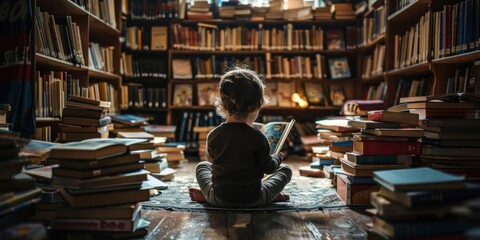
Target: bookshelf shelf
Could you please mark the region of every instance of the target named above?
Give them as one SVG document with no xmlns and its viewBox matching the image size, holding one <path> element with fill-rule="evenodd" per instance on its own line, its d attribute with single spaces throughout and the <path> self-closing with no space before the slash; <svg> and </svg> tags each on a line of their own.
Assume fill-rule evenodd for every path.
<svg viewBox="0 0 480 240">
<path fill-rule="evenodd" d="M 433 58 L 432 63 L 437 64 L 454 64 L 469 63 L 475 60 L 480 59 L 480 50 L 476 50 L 476 51 L 460 54 L 446 57 L 442 58 L 434 59 Z"/>
<path fill-rule="evenodd" d="M 383 34 L 379 36 L 365 45 L 365 46 L 359 48 L 359 50 L 363 52 L 368 51 L 369 51 L 373 50 L 376 46 L 376 45 L 380 43 L 384 43 L 386 39 L 386 35 L 384 34 Z"/>
<path fill-rule="evenodd" d="M 294 24 L 333 24 L 337 25 L 338 24 L 350 24 L 355 23 L 355 20 L 340 20 L 336 19 L 322 20 L 296 20 L 292 21 L 284 20 L 261 20 L 257 21 L 253 20 L 244 20 L 222 19 L 212 19 L 208 20 L 177 20 L 172 22 L 179 23 L 187 25 L 195 25 L 199 23 L 213 24 L 236 25 L 247 25 L 270 24 L 275 24 L 282 25 L 291 23 Z"/>
<path fill-rule="evenodd" d="M 385 76 L 385 72 L 383 72 L 383 73 L 372 76 L 366 77 L 362 77 L 362 83 L 375 83 L 383 81 Z"/>
<path fill-rule="evenodd" d="M 165 78 L 144 77 L 130 77 L 122 76 L 123 82 L 126 83 L 167 83 L 167 79 Z"/>
<path fill-rule="evenodd" d="M 166 112 L 169 110 L 166 108 L 146 108 L 148 107 L 142 108 L 135 108 L 131 107 L 127 109 L 127 111 L 131 111 L 146 112 Z"/>
<path fill-rule="evenodd" d="M 391 70 L 386 73 L 390 76 L 401 76 L 417 74 L 426 74 L 431 72 L 431 64 L 428 62 L 424 62 L 422 63 L 416 64 L 402 68 L 398 69 Z"/>
<path fill-rule="evenodd" d="M 54 58 L 40 53 L 36 53 L 35 56 L 36 63 L 38 69 L 42 69 L 47 68 L 50 70 L 55 70 L 74 71 L 84 71 L 88 69 L 85 66 L 81 66 L 75 65 L 73 63 Z"/>
<path fill-rule="evenodd" d="M 168 52 L 168 50 L 135 50 L 127 48 L 122 51 L 125 52 L 129 54 L 142 55 L 160 55 L 167 54 Z"/>
<path fill-rule="evenodd" d="M 89 77 L 93 78 L 111 80 L 120 80 L 121 78 L 120 76 L 114 73 L 111 73 L 103 71 L 90 68 L 88 70 Z"/>
<path fill-rule="evenodd" d="M 171 50 L 170 52 L 175 55 L 204 55 L 208 54 L 213 55 L 211 54 L 218 55 L 260 55 L 268 53 L 275 54 L 280 55 L 278 54 L 285 55 L 296 55 L 313 54 L 336 55 L 352 55 L 358 53 L 358 49 L 349 49 L 345 50 L 237 50 L 233 51 L 227 50 L 222 51 L 218 50 L 214 51 L 210 50 Z"/>
<path fill-rule="evenodd" d="M 195 110 L 199 111 L 197 110 L 211 111 L 215 109 L 215 107 L 213 106 L 170 106 L 169 109 L 172 110 L 179 110 L 184 111 Z"/>
<path fill-rule="evenodd" d="M 98 17 L 90 13 L 89 12 L 90 18 L 90 30 L 96 34 L 98 34 L 112 36 L 118 37 L 120 33 L 120 31 Z M 115 40 L 118 41 L 118 40 L 119 39 Z"/>
<path fill-rule="evenodd" d="M 51 14 L 60 15 L 89 15 L 90 13 L 76 4 L 72 1 L 68 0 L 61 1 L 41 0 L 37 0 L 35 4 L 43 10 L 48 9 L 48 10 Z"/>
<path fill-rule="evenodd" d="M 388 21 L 395 22 L 401 22 L 416 21 L 415 17 L 419 16 L 425 13 L 428 9 L 431 0 L 416 0 L 407 6 L 393 13 L 388 17 Z"/>
</svg>

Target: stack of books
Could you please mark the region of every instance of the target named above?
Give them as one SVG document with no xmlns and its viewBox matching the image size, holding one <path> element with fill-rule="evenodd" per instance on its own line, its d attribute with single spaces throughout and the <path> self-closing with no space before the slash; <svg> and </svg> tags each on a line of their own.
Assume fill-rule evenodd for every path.
<svg viewBox="0 0 480 240">
<path fill-rule="evenodd" d="M 468 93 L 459 95 L 455 93 L 435 96 L 425 96 L 400 98 L 400 104 L 405 105 L 408 111 L 420 114 L 421 127 L 425 130 L 425 136 L 422 140 L 423 145 L 421 159 L 423 165 L 458 175 L 463 175 L 467 177 L 467 180 L 476 180 L 480 179 L 480 167 L 478 164 L 480 148 L 480 119 L 468 119 L 475 117 L 474 114 L 480 110 L 480 95 Z"/>
<path fill-rule="evenodd" d="M 148 125 L 148 119 L 144 117 L 139 116 L 130 114 L 118 114 L 114 115 L 111 115 L 112 120 L 113 124 L 113 130 L 110 131 L 114 134 L 118 134 L 118 132 L 140 132 L 144 131 L 143 127 L 147 125 Z"/>
<path fill-rule="evenodd" d="M 419 155 L 421 151 L 421 142 L 418 141 L 423 135 L 423 130 L 419 128 L 411 127 L 418 123 L 418 115 L 407 113 L 400 113 L 410 118 L 409 122 L 401 119 L 396 119 L 390 118 L 390 111 L 369 111 L 369 120 L 350 120 L 347 124 L 361 129 L 361 133 L 354 134 L 353 141 L 353 151 L 346 153 L 344 158 L 340 159 L 344 175 L 339 175 L 337 186 L 337 191 L 343 193 L 339 196 L 352 196 L 349 198 L 345 198 L 346 204 L 357 205 L 366 205 L 370 204 L 370 194 L 363 194 L 362 197 L 354 198 L 355 194 L 368 191 L 372 192 L 376 190 L 376 184 L 372 178 L 373 172 L 378 170 L 410 168 L 412 163 L 412 159 L 411 155 Z M 341 189 L 340 185 L 346 187 Z"/>
<path fill-rule="evenodd" d="M 155 125 L 149 124 L 151 125 L 144 126 L 144 131 L 153 135 L 156 137 L 161 137 L 166 138 L 167 142 L 168 141 L 174 142 L 175 140 L 176 125 Z"/>
<path fill-rule="evenodd" d="M 202 0 L 195 0 L 189 9 L 187 13 L 188 19 L 193 20 L 204 20 L 213 19 L 213 14 L 210 8 L 210 3 L 209 5 L 208 1 Z"/>
<path fill-rule="evenodd" d="M 74 142 L 57 146 L 51 149 L 49 161 L 58 162 L 58 167 L 52 169 L 53 184 L 60 187 L 60 192 L 66 202 L 55 209 L 55 217 L 50 223 L 52 230 L 67 231 L 84 231 L 105 232 L 121 236 L 144 236 L 147 232 L 148 223 L 141 218 L 141 207 L 138 202 L 150 200 L 150 186 L 146 180 L 150 181 L 148 173 L 144 168 L 144 164 L 140 159 L 140 155 L 130 153 L 146 141 L 142 139 L 90 139 L 80 142 Z"/>
<path fill-rule="evenodd" d="M 179 167 L 181 163 L 186 161 L 184 153 L 185 147 L 185 145 L 181 144 L 172 143 L 168 143 L 163 146 L 157 147 L 156 150 L 158 153 L 162 153 L 166 154 L 166 158 L 169 166 L 174 167 Z"/>
<path fill-rule="evenodd" d="M 219 14 L 222 19 L 233 19 L 235 16 L 235 10 L 236 6 L 240 3 L 237 1 L 227 1 L 223 2 L 222 0 L 222 4 L 220 8 L 219 6 Z"/>
<path fill-rule="evenodd" d="M 314 11 L 313 13 L 315 20 L 332 20 L 333 16 L 333 15 L 330 10 L 330 7 L 317 7 Z"/>
<path fill-rule="evenodd" d="M 469 226 L 450 214 L 452 208 L 465 200 L 479 195 L 480 186 L 467 184 L 463 176 L 452 175 L 429 168 L 414 168 L 410 169 L 376 171 L 373 177 L 380 185 L 380 190 L 371 194 L 371 202 L 375 209 L 366 210 L 374 214 L 373 221 L 373 227 L 369 232 L 369 239 L 389 239 L 416 239 L 420 238 L 437 239 L 465 239 L 464 232 Z"/>
<path fill-rule="evenodd" d="M 207 160 L 207 144 L 206 142 L 208 133 L 215 127 L 207 126 L 195 126 L 193 130 L 198 136 L 198 152 L 200 160 L 203 161 Z"/>
<path fill-rule="evenodd" d="M 26 222 L 28 218 L 32 216 L 35 212 L 35 204 L 40 200 L 41 190 L 35 186 L 35 182 L 33 178 L 22 172 L 23 166 L 30 164 L 29 160 L 19 156 L 20 148 L 24 143 L 16 133 L 5 131 L 0 131 L 0 154 L 1 158 L 0 163 L 0 229 L 11 227 L 17 224 Z"/>
<path fill-rule="evenodd" d="M 269 8 L 265 16 L 266 19 L 269 20 L 281 20 L 283 17 L 283 0 L 270 0 L 269 3 Z"/>
<path fill-rule="evenodd" d="M 111 118 L 105 115 L 110 107 L 110 102 L 100 101 L 74 95 L 70 95 L 62 114 L 63 116 L 63 122 L 60 126 L 58 141 L 63 142 L 79 141 L 92 138 L 108 138 L 109 134 L 108 130 L 108 126 L 111 122 Z"/>
<path fill-rule="evenodd" d="M 312 7 L 305 4 L 303 0 L 290 0 L 286 2 L 284 2 L 283 13 L 283 19 L 286 20 L 302 20 L 313 19 L 312 8 Z"/>
<path fill-rule="evenodd" d="M 331 13 L 334 14 L 334 18 L 338 20 L 350 20 L 354 21 L 356 19 L 356 15 L 352 5 L 351 3 L 336 3 L 331 5 Z"/>
<path fill-rule="evenodd" d="M 251 15 L 250 20 L 255 21 L 262 21 L 266 19 L 266 15 L 269 10 L 269 7 L 252 7 L 252 11 Z"/>
</svg>

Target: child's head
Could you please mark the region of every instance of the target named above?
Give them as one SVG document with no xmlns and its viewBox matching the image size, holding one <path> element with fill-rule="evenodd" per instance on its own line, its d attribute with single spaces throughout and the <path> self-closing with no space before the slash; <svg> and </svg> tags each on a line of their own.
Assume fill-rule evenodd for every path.
<svg viewBox="0 0 480 240">
<path fill-rule="evenodd" d="M 264 94 L 265 85 L 259 77 L 254 71 L 245 68 L 235 67 L 224 74 L 221 79 L 219 85 L 220 90 L 219 91 L 220 95 L 217 99 L 215 103 L 218 113 L 223 117 L 233 117 L 237 119 L 243 119 L 247 117 L 249 113 L 259 110 L 262 105 L 268 100 Z"/>
</svg>

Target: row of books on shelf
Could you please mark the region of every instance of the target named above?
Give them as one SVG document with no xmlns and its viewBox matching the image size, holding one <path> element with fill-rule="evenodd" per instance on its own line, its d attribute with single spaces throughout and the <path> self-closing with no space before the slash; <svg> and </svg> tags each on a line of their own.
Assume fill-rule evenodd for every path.
<svg viewBox="0 0 480 240">
<path fill-rule="evenodd" d="M 76 0 L 72 1 L 74 2 L 82 8 L 103 20 L 107 23 L 114 28 L 117 28 L 116 11 L 115 4 L 116 0 Z M 116 3 L 119 4 L 119 2 Z"/>
<path fill-rule="evenodd" d="M 73 22 L 71 16 L 54 16 L 46 12 L 42 12 L 38 6 L 36 9 L 35 29 L 36 43 L 36 51 L 45 55 L 75 64 L 86 65 L 86 62 L 84 58 L 81 36 L 80 26 Z"/>
<path fill-rule="evenodd" d="M 181 119 L 177 128 L 177 135 L 176 140 L 179 142 L 185 142 L 185 148 L 198 148 L 198 133 L 195 134 L 194 127 L 205 126 L 218 126 L 222 121 L 220 117 L 214 112 L 192 112 L 186 111 L 182 113 L 181 112 L 181 116 L 176 116 Z"/>
<path fill-rule="evenodd" d="M 277 106 L 284 107 L 296 107 L 296 103 L 292 99 L 292 94 L 299 92 L 304 93 L 306 99 L 310 105 L 317 106 L 342 106 L 346 99 L 345 89 L 344 89 L 343 85 L 328 85 L 327 89 L 322 83 L 309 82 L 305 82 L 303 86 L 299 86 L 293 82 L 268 82 L 266 89 L 266 95 L 269 96 L 269 101 L 263 106 L 268 107 L 273 107 Z M 213 82 L 211 83 L 185 84 L 174 84 L 172 102 L 173 106 L 179 107 L 198 106 L 213 106 L 217 95 L 218 95 L 218 83 Z M 196 88 L 196 94 L 194 97 L 194 88 Z"/>
<path fill-rule="evenodd" d="M 99 43 L 90 42 L 89 47 L 88 57 L 89 59 L 89 67 L 93 69 L 104 71 L 112 73 L 115 71 L 114 66 L 114 50 L 115 50 L 113 46 L 105 46 L 107 47 L 102 46 L 101 47 Z"/>
<path fill-rule="evenodd" d="M 374 10 L 374 13 L 373 17 L 367 17 L 363 19 L 362 28 L 359 32 L 358 41 L 358 46 L 364 46 L 370 43 L 375 40 L 379 37 L 385 34 L 387 22 L 387 15 L 386 8 L 382 6 Z"/>
<path fill-rule="evenodd" d="M 426 12 L 425 15 L 421 16 L 420 20 L 404 33 L 396 34 L 394 37 L 394 68 L 396 69 L 401 68 L 415 64 L 420 63 L 426 62 L 430 54 L 429 44 L 429 40 L 431 28 L 431 12 Z"/>
<path fill-rule="evenodd" d="M 138 57 L 126 53 L 122 53 L 121 60 L 121 69 L 120 73 L 127 77 L 132 77 L 139 78 L 143 77 L 150 78 L 156 78 L 165 79 L 167 76 L 167 69 L 165 60 L 156 58 Z"/>
<path fill-rule="evenodd" d="M 372 54 L 367 55 L 363 57 L 362 78 L 366 78 L 383 74 L 384 70 L 385 62 L 385 55 L 386 49 L 385 45 L 381 44 L 382 45 L 376 45 L 374 49 Z"/>
<path fill-rule="evenodd" d="M 222 75 L 224 70 L 235 65 L 243 65 L 250 66 L 251 69 L 263 75 L 268 79 L 273 78 L 280 78 L 287 79 L 292 78 L 325 79 L 329 76 L 332 79 L 342 79 L 352 77 L 347 57 L 333 57 L 328 59 L 328 66 L 329 72 L 327 72 L 327 61 L 323 55 L 316 54 L 314 58 L 303 56 L 291 57 L 277 56 L 272 56 L 268 52 L 264 61 L 262 57 L 247 57 L 243 58 L 225 57 L 219 57 L 213 56 L 209 58 L 179 59 L 173 59 L 172 63 L 173 79 L 191 79 L 214 78 L 218 78 Z"/>
<path fill-rule="evenodd" d="M 286 24 L 281 27 L 265 28 L 261 23 L 257 28 L 247 27 L 229 27 L 221 28 L 220 26 L 212 24 L 198 23 L 196 27 L 190 27 L 179 24 L 173 24 L 173 48 L 175 49 L 223 51 L 234 50 L 335 50 L 355 48 L 357 31 L 356 27 L 345 27 L 345 29 L 336 29 L 324 30 L 320 27 L 315 25 L 310 28 L 302 28 L 298 29 L 292 24 Z"/>
<path fill-rule="evenodd" d="M 136 85 L 130 84 L 124 90 L 128 92 L 128 107 L 133 108 L 167 108 L 167 96 L 165 88 L 152 87 L 148 87 L 141 85 Z"/>
<path fill-rule="evenodd" d="M 399 80 L 397 90 L 395 94 L 394 104 L 398 104 L 401 98 L 404 97 L 427 96 L 431 94 L 432 93 L 433 85 L 434 82 L 432 77 L 423 77 L 425 78 L 417 79 L 405 79 L 403 78 Z"/>
<path fill-rule="evenodd" d="M 166 26 L 153 26 L 149 27 L 135 26 L 127 26 L 125 21 L 122 31 L 122 36 L 124 40 L 123 46 L 128 49 L 135 50 L 166 50 L 168 45 L 167 37 L 168 35 L 168 30 Z"/>
<path fill-rule="evenodd" d="M 448 77 L 446 87 L 446 93 L 468 92 L 469 93 L 480 93 L 480 60 L 476 60 L 472 65 L 463 69 L 456 69 L 454 76 Z"/>
<path fill-rule="evenodd" d="M 135 20 L 151 20 L 172 19 L 178 17 L 179 1 L 173 0 L 161 0 L 157 1 L 143 0 L 128 0 L 128 5 L 125 12 L 128 13 L 129 18 Z"/>
<path fill-rule="evenodd" d="M 476 0 L 467 0 L 456 4 L 444 6 L 442 11 L 432 13 L 433 49 L 433 58 L 440 58 L 452 55 L 459 54 L 480 49 L 480 17 L 478 13 L 480 10 L 480 1 Z"/>
<path fill-rule="evenodd" d="M 383 100 L 385 97 L 387 86 L 385 82 L 381 82 L 380 84 L 376 85 L 372 85 L 368 87 L 365 98 L 367 100 Z"/>
</svg>

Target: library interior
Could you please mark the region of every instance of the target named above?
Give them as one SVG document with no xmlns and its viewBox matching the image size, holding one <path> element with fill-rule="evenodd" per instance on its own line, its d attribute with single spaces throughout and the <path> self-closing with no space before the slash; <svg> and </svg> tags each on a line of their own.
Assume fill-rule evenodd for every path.
<svg viewBox="0 0 480 240">
<path fill-rule="evenodd" d="M 381 239 L 480 239 L 480 0 L 68 0 L 0 0 L 0 114 L 0 239 Z"/>
</svg>

